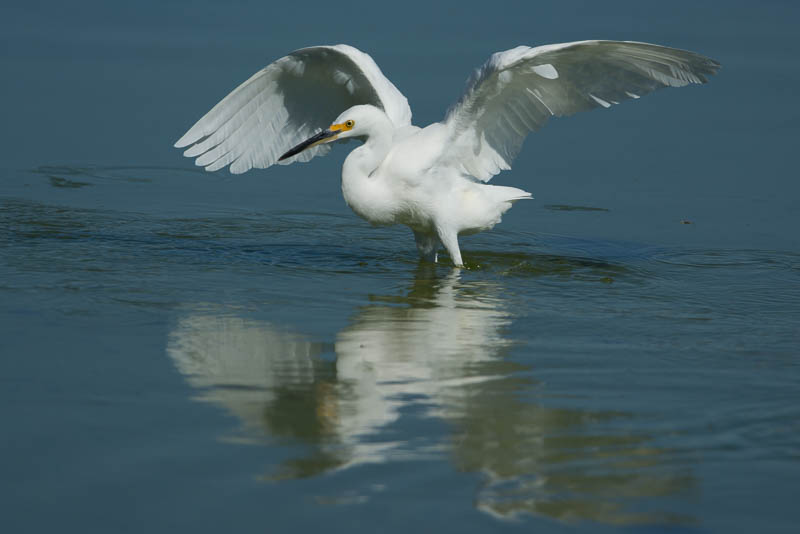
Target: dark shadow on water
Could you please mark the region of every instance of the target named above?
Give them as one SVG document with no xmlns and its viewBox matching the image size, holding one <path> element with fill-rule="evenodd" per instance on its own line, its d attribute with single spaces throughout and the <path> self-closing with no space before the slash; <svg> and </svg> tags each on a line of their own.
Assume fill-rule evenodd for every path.
<svg viewBox="0 0 800 534">
<path fill-rule="evenodd" d="M 576 211 L 599 212 L 608 212 L 611 210 L 604 208 L 586 206 L 568 205 L 563 205 L 559 204 L 557 205 L 551 204 L 549 205 L 545 205 L 544 208 L 553 211 Z"/>
<path fill-rule="evenodd" d="M 348 322 L 332 343 L 315 342 L 289 328 L 242 316 L 236 310 L 209 306 L 184 311 L 170 332 L 167 354 L 197 392 L 197 399 L 218 405 L 236 416 L 242 426 L 224 440 L 250 444 L 277 443 L 289 446 L 295 454 L 263 478 L 269 481 L 311 477 L 368 464 L 449 459 L 458 470 L 478 475 L 474 507 L 502 520 L 530 514 L 567 521 L 588 520 L 614 524 L 692 524 L 692 518 L 657 510 L 660 498 L 691 492 L 695 484 L 692 472 L 670 467 L 668 450 L 653 444 L 655 438 L 626 423 L 635 416 L 624 412 L 570 408 L 525 401 L 522 394 L 542 389 L 529 367 L 510 358 L 515 342 L 506 335 L 513 319 L 496 280 L 473 279 L 462 272 L 419 263 L 405 292 L 395 295 L 372 295 L 368 303 L 355 309 Z M 495 263 L 540 261 L 558 271 L 568 268 L 614 270 L 614 265 L 595 264 L 589 260 L 485 255 Z M 422 421 L 438 421 L 450 428 L 449 436 L 437 439 L 414 431 Z"/>
<path fill-rule="evenodd" d="M 204 174 L 203 170 L 188 168 L 148 166 L 109 166 L 87 165 L 78 166 L 62 165 L 43 165 L 31 170 L 31 173 L 46 176 L 54 187 L 80 187 L 93 184 L 93 182 L 114 181 L 148 183 L 154 181 L 147 174 L 173 173 L 178 172 Z"/>
<path fill-rule="evenodd" d="M 58 176 L 53 175 L 49 175 L 49 179 L 50 183 L 53 187 L 68 188 L 79 188 L 93 185 L 93 184 L 86 182 L 71 180 Z"/>
<path fill-rule="evenodd" d="M 537 253 L 482 251 L 473 250 L 465 252 L 466 266 L 470 271 L 486 272 L 505 277 L 548 277 L 612 283 L 621 279 L 631 281 L 648 275 L 644 270 L 619 262 L 588 257 Z"/>
</svg>

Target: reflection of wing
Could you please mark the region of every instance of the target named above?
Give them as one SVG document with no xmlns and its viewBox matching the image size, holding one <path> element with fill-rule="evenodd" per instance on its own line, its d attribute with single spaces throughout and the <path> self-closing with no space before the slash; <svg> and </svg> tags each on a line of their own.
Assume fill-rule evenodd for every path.
<svg viewBox="0 0 800 534">
<path fill-rule="evenodd" d="M 706 76 L 714 74 L 720 66 L 717 62 L 696 53 L 643 43 L 610 41 L 582 41 L 529 48 L 524 46 L 494 54 L 469 81 L 462 97 L 449 111 L 444 122 L 451 133 L 440 161 L 452 165 L 477 178 L 486 181 L 502 170 L 508 169 L 528 133 L 540 129 L 551 116 L 565 116 L 598 107 L 609 107 L 624 100 L 634 99 L 664 87 L 679 87 L 694 83 L 706 83 Z"/>
<path fill-rule="evenodd" d="M 236 175 L 252 168 L 266 168 L 274 164 L 281 155 L 323 127 L 327 127 L 336 116 L 353 105 L 370 104 L 381 107 L 398 127 L 410 124 L 411 112 L 406 99 L 384 75 L 369 55 L 347 45 L 304 47 L 274 62 L 255 74 L 218 103 L 174 144 L 179 148 L 193 145 L 183 153 L 188 157 L 197 157 L 196 164 L 211 172 L 231 164 L 230 171 Z M 325 155 L 330 149 L 330 145 L 322 144 L 280 162 L 286 164 L 296 161 L 307 161 L 317 155 Z"/>
<path fill-rule="evenodd" d="M 171 338 L 168 351 L 181 372 L 193 386 L 200 388 L 234 386 L 248 388 L 269 388 L 277 385 L 276 370 L 285 375 L 294 377 L 296 381 L 311 382 L 313 378 L 312 357 L 319 353 L 318 347 L 295 334 L 272 327 L 265 328 L 265 323 L 228 316 L 216 316 L 199 314 L 181 318 Z"/>
<path fill-rule="evenodd" d="M 202 390 L 201 399 L 222 405 L 240 418 L 251 428 L 259 426 L 264 404 L 275 401 L 277 388 L 287 381 L 296 384 L 312 384 L 315 372 L 312 358 L 321 352 L 321 345 L 311 343 L 296 335 L 264 323 L 226 315 L 197 314 L 181 318 L 170 337 L 167 352 L 178 369 L 192 386 Z"/>
</svg>

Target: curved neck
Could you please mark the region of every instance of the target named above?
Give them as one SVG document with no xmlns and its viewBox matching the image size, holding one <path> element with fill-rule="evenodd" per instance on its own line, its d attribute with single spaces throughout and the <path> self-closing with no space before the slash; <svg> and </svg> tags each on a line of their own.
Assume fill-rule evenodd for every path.
<svg viewBox="0 0 800 534">
<path fill-rule="evenodd" d="M 369 177 L 378 168 L 385 158 L 392 146 L 393 130 L 393 126 L 387 117 L 386 124 L 377 124 L 372 127 L 368 133 L 365 143 L 351 152 L 346 159 L 343 168 L 343 179 L 349 175 L 358 175 Z"/>
<path fill-rule="evenodd" d="M 384 116 L 382 120 L 376 121 L 367 132 L 367 138 L 365 143 L 351 152 L 345 160 L 342 170 L 342 190 L 345 201 L 357 214 L 374 224 L 389 224 L 390 220 L 383 220 L 392 212 L 389 208 L 393 198 L 386 186 L 386 181 L 381 179 L 381 173 L 375 172 L 383 162 L 392 147 L 394 128 L 388 118 Z"/>
</svg>

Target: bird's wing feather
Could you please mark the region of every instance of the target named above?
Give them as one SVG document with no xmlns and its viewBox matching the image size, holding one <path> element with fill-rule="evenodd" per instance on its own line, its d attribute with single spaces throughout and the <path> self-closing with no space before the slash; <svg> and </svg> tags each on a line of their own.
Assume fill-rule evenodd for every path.
<svg viewBox="0 0 800 534">
<path fill-rule="evenodd" d="M 253 168 L 266 168 L 276 163 L 281 155 L 332 122 L 340 113 L 354 105 L 369 104 L 382 108 L 398 128 L 411 123 L 411 112 L 405 97 L 384 75 L 369 55 L 347 45 L 335 45 L 300 49 L 274 62 L 255 74 L 218 103 L 175 143 L 177 148 L 189 147 L 183 155 L 196 158 L 195 163 L 211 172 L 230 165 L 230 173 L 239 174 Z M 330 150 L 330 145 L 321 144 L 279 163 L 305 162 Z"/>
<path fill-rule="evenodd" d="M 510 166 L 512 160 L 518 153 L 527 134 L 541 128 L 551 116 L 565 116 L 598 107 L 609 107 L 624 100 L 634 99 L 663 87 L 677 87 L 695 83 L 705 83 L 708 76 L 717 72 L 719 63 L 696 53 L 644 43 L 611 41 L 583 41 L 542 46 L 533 48 L 523 46 L 494 54 L 470 79 L 462 96 L 448 112 L 443 122 L 448 129 L 449 138 L 437 163 L 456 167 L 461 171 L 484 181 Z"/>
</svg>

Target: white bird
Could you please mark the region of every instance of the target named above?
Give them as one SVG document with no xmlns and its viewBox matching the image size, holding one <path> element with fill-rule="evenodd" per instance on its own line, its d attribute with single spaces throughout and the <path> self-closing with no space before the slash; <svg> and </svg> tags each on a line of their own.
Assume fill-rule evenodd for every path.
<svg viewBox="0 0 800 534">
<path fill-rule="evenodd" d="M 353 211 L 374 225 L 405 224 L 412 229 L 421 258 L 435 262 L 442 244 L 457 267 L 463 265 L 457 237 L 493 228 L 516 200 L 532 198 L 530 193 L 517 188 L 484 184 L 500 171 L 509 169 L 527 134 L 542 127 L 550 116 L 563 116 L 636 98 L 660 88 L 706 82 L 720 67 L 716 61 L 695 53 L 646 43 L 610 41 L 583 41 L 534 47 L 522 46 L 494 54 L 468 81 L 464 93 L 441 121 L 422 128 L 412 125 L 408 102 L 368 55 L 348 45 L 318 46 L 298 50 L 264 67 L 218 103 L 175 143 L 176 148 L 189 147 L 183 154 L 211 172 L 229 165 L 231 174 L 300 161 L 327 154 L 332 141 L 357 138 L 364 142 L 347 156 L 342 169 L 343 198 Z"/>
</svg>

